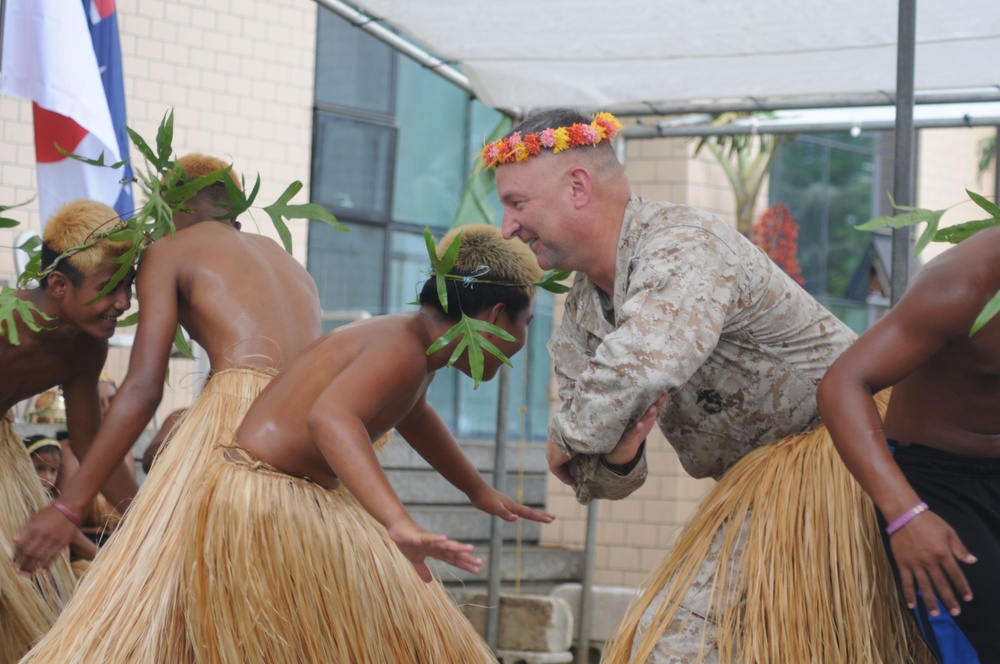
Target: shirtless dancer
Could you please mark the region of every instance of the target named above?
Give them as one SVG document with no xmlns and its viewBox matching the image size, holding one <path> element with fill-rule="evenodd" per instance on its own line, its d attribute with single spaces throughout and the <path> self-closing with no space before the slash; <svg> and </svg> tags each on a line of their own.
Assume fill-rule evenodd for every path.
<svg viewBox="0 0 1000 664">
<path fill-rule="evenodd" d="M 817 392 L 820 409 L 844 462 L 883 515 L 883 537 L 897 580 L 922 629 L 923 636 L 940 663 L 1000 662 L 1000 643 L 996 631 L 1000 592 L 1000 399 L 1000 315 L 970 336 L 973 323 L 988 301 L 1000 290 L 1000 228 L 991 228 L 978 233 L 929 262 L 914 279 L 903 299 L 881 320 L 858 339 L 829 369 Z M 871 394 L 894 385 L 883 427 L 875 411 Z"/>
<path fill-rule="evenodd" d="M 172 611 L 182 564 L 178 544 L 191 525 L 179 522 L 180 507 L 209 463 L 211 446 L 238 427 L 247 408 L 272 377 L 322 332 L 317 288 L 306 270 L 270 238 L 240 232 L 240 221 L 224 218 L 229 202 L 222 182 L 204 188 L 174 215 L 177 233 L 153 242 L 141 259 L 136 282 L 141 308 L 129 370 L 89 453 L 63 495 L 64 506 L 77 514 L 93 498 L 111 469 L 143 430 L 160 400 L 177 323 L 208 352 L 212 374 L 203 392 L 178 425 L 169 445 L 159 457 L 124 522 L 100 554 L 58 623 L 24 661 L 66 662 L 69 658 L 114 662 L 189 661 L 189 653 L 181 652 L 183 626 Z M 18 535 L 15 561 L 26 571 L 46 565 L 72 534 L 72 522 L 63 514 L 51 508 L 40 511 Z M 178 160 L 190 181 L 227 166 L 217 159 L 193 153 Z M 128 504 L 131 496 L 121 493 L 107 497 L 120 507 Z"/>
<path fill-rule="evenodd" d="M 14 534 L 30 515 L 45 505 L 46 499 L 24 444 L 12 428 L 12 408 L 19 402 L 58 385 L 63 386 L 68 424 L 78 450 L 87 448 L 98 427 L 101 416 L 98 394 L 98 379 L 107 355 L 108 339 L 114 334 L 117 318 L 130 307 L 131 276 L 100 299 L 94 300 L 119 267 L 108 260 L 127 252 L 131 244 L 105 240 L 60 261 L 36 288 L 22 290 L 16 295 L 50 318 L 46 321 L 36 314 L 35 321 L 44 327 L 35 331 L 19 320 L 15 329 L 4 329 L 0 338 L 0 412 L 8 414 L 0 420 L 0 544 L 9 552 Z M 51 553 L 56 559 L 48 573 L 24 579 L 9 563 L 0 568 L 0 663 L 15 662 L 50 627 L 75 585 L 62 545 Z M 110 229 L 119 218 L 109 206 L 83 199 L 64 205 L 47 221 L 43 236 L 42 269 L 51 268 L 57 255 L 88 242 L 94 233 Z M 117 463 L 118 474 L 128 472 Z"/>
</svg>

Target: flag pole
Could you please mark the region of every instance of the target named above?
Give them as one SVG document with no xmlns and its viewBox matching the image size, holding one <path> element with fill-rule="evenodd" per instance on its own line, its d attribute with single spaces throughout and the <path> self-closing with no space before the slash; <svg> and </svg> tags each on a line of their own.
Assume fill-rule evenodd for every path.
<svg viewBox="0 0 1000 664">
<path fill-rule="evenodd" d="M 0 81 L 2 81 L 3 75 L 3 70 L 2 66 L 4 37 L 4 22 L 6 7 L 6 0 L 0 0 Z"/>
</svg>

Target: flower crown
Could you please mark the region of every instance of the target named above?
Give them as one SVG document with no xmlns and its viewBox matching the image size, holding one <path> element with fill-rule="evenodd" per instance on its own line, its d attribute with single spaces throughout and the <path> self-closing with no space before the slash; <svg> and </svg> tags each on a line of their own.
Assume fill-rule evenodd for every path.
<svg viewBox="0 0 1000 664">
<path fill-rule="evenodd" d="M 495 168 L 500 165 L 515 162 L 524 161 L 539 154 L 542 148 L 550 148 L 555 155 L 566 149 L 584 146 L 595 146 L 604 141 L 609 141 L 615 137 L 622 127 L 621 123 L 611 113 L 601 112 L 596 114 L 590 124 L 575 123 L 567 127 L 549 128 L 522 136 L 520 132 L 515 132 L 505 138 L 486 144 L 481 152 L 484 166 L 488 168 Z"/>
</svg>

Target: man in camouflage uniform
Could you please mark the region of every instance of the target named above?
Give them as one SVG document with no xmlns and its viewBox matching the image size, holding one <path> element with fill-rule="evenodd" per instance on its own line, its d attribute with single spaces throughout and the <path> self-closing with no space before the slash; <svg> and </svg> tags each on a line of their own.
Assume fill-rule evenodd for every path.
<svg viewBox="0 0 1000 664">
<path fill-rule="evenodd" d="M 581 504 L 596 498 L 621 499 L 636 490 L 646 479 L 645 436 L 656 422 L 691 476 L 720 478 L 751 451 L 818 426 L 815 388 L 829 366 L 856 336 L 794 282 L 760 250 L 728 224 L 706 212 L 681 205 L 649 202 L 634 194 L 610 143 L 619 125 L 595 115 L 594 122 L 574 111 L 560 108 L 530 116 L 502 140 L 483 149 L 483 162 L 496 168 L 497 188 L 504 207 L 503 235 L 520 238 L 535 250 L 541 268 L 577 271 L 562 323 L 549 344 L 559 387 L 560 406 L 550 419 L 547 455 L 551 471 L 574 489 Z M 657 641 L 648 662 L 717 661 L 717 626 L 708 595 L 722 541 L 716 537 L 670 625 L 651 636 Z M 737 525 L 736 545 L 724 564 L 737 571 L 750 520 Z M 634 638 L 637 648 L 650 621 L 646 615 Z M 648 614 L 664 602 L 653 601 Z"/>
</svg>

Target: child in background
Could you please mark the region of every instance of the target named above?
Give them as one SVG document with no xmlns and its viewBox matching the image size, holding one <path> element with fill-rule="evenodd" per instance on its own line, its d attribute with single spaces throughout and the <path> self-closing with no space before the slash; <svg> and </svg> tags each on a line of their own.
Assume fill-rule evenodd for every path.
<svg viewBox="0 0 1000 664">
<path fill-rule="evenodd" d="M 24 442 L 36 473 L 45 491 L 50 499 L 58 496 L 57 484 L 62 464 L 62 446 L 59 441 L 41 434 L 25 437 Z M 78 530 L 69 544 L 72 566 L 78 578 L 85 571 L 87 564 L 78 565 L 77 561 L 92 561 L 96 555 L 98 550 L 97 544 L 86 536 L 82 530 Z"/>
</svg>

